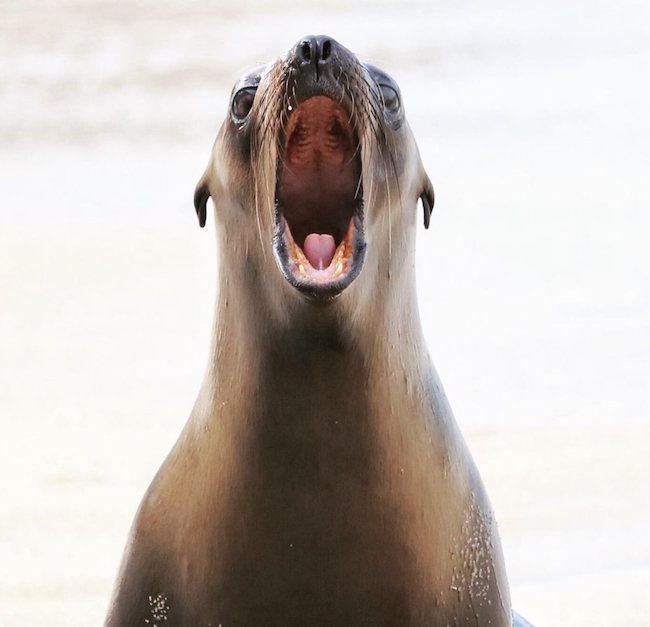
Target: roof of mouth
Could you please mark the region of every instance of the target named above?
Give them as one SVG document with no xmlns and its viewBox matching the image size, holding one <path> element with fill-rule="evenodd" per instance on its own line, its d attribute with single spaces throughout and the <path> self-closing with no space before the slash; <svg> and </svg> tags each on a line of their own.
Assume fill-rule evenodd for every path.
<svg viewBox="0 0 650 627">
<path fill-rule="evenodd" d="M 339 243 L 345 235 L 351 218 L 357 207 L 361 176 L 357 137 L 346 110 L 340 105 L 325 96 L 316 96 L 300 104 L 290 116 L 285 133 L 285 145 L 281 161 L 278 193 L 281 209 L 297 244 L 302 247 L 309 234 L 329 234 Z"/>
</svg>

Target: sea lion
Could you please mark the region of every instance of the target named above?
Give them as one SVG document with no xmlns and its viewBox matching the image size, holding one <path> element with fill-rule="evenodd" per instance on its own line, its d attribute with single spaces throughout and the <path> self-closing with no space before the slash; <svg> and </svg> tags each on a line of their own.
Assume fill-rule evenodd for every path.
<svg viewBox="0 0 650 627">
<path fill-rule="evenodd" d="M 106 623 L 108 627 L 160 626 L 171 627 L 354 627 L 511 626 L 513 620 L 505 571 L 496 525 L 484 487 L 456 424 L 428 354 L 418 315 L 414 270 L 416 207 L 420 198 L 427 227 L 435 197 L 405 116 L 399 86 L 385 72 L 358 59 L 332 38 L 321 36 L 304 38 L 283 57 L 244 76 L 233 89 L 227 118 L 217 137 L 209 164 L 195 191 L 195 205 L 201 227 L 206 223 L 207 199 L 213 197 L 219 256 L 219 282 L 211 355 L 200 393 L 184 430 L 147 491 L 135 519 Z"/>
</svg>

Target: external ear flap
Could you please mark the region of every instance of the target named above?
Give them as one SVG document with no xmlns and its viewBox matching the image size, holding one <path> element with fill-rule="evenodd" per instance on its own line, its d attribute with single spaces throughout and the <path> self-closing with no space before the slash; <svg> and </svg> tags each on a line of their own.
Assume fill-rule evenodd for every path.
<svg viewBox="0 0 650 627">
<path fill-rule="evenodd" d="M 424 215 L 424 225 L 427 230 L 430 224 L 430 218 L 434 204 L 434 191 L 430 180 L 426 174 L 424 176 L 424 188 L 420 195 L 420 200 L 422 204 Z"/>
<path fill-rule="evenodd" d="M 206 208 L 207 202 L 211 195 L 210 193 L 206 175 L 204 174 L 196 187 L 194 194 L 194 205 L 199 222 L 200 227 L 203 228 L 206 222 Z"/>
</svg>

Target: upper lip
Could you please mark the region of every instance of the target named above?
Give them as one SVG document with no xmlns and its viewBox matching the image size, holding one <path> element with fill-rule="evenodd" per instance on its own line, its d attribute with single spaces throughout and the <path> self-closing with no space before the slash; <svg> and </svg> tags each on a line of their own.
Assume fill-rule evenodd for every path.
<svg viewBox="0 0 650 627">
<path fill-rule="evenodd" d="M 363 186 L 359 138 L 346 108 L 325 95 L 314 95 L 300 103 L 290 111 L 280 141 L 276 189 L 276 228 L 274 249 L 280 269 L 292 285 L 304 293 L 316 297 L 331 297 L 339 293 L 352 282 L 361 270 L 365 252 L 365 240 L 363 232 Z"/>
</svg>

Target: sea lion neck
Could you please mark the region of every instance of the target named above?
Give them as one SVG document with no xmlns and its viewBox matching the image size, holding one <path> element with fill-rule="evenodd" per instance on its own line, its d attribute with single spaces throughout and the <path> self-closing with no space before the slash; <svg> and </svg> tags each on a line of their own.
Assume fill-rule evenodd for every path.
<svg viewBox="0 0 650 627">
<path fill-rule="evenodd" d="M 220 270 L 210 361 L 204 384 L 212 399 L 225 395 L 239 398 L 240 394 L 258 395 L 284 389 L 289 396 L 310 391 L 317 396 L 320 389 L 340 389 L 348 386 L 342 373 L 346 369 L 338 362 L 354 361 L 353 378 L 361 387 L 373 371 L 383 370 L 390 363 L 403 363 L 400 352 L 406 347 L 416 355 L 426 355 L 415 299 L 410 297 L 399 281 L 410 286 L 412 275 L 394 276 L 392 282 L 383 282 L 384 289 L 376 291 L 371 267 L 366 268 L 368 282 L 362 274 L 357 283 L 331 302 L 314 302 L 293 290 L 271 266 L 271 277 L 264 275 L 263 266 L 248 265 L 244 272 L 242 263 L 236 263 L 238 275 L 230 264 Z M 264 373 L 276 372 L 288 385 L 278 385 L 263 389 Z"/>
</svg>

